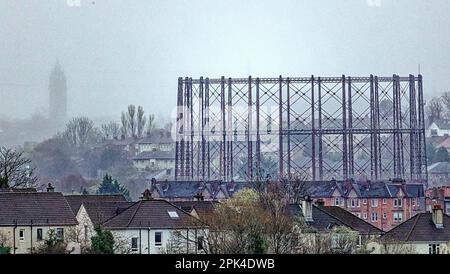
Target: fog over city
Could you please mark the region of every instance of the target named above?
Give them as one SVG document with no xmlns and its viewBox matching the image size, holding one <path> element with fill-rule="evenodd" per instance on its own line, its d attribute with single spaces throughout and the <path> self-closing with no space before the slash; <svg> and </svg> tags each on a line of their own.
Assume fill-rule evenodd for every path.
<svg viewBox="0 0 450 274">
<path fill-rule="evenodd" d="M 1 0 L 0 5 L 0 117 L 11 119 L 26 119 L 38 114 L 47 117 L 49 101 L 49 75 L 56 63 L 60 63 L 67 79 L 67 113 L 69 117 L 82 115 L 101 120 L 120 119 L 120 112 L 130 104 L 142 105 L 146 112 L 155 114 L 158 119 L 168 119 L 176 102 L 177 76 L 245 77 L 249 75 L 262 77 L 293 76 L 339 76 L 343 74 L 352 76 L 417 74 L 419 69 L 424 76 L 425 98 L 447 91 L 450 86 L 450 80 L 447 73 L 450 69 L 449 34 L 450 18 L 450 2 L 445 0 L 426 1 L 422 0 L 280 1 L 215 1 L 181 0 L 159 1 L 91 0 L 11 1 Z"/>
</svg>

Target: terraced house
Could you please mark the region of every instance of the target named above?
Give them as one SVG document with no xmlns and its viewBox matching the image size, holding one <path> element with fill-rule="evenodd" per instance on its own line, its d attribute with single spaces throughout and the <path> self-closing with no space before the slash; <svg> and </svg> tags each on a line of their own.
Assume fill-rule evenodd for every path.
<svg viewBox="0 0 450 274">
<path fill-rule="evenodd" d="M 57 192 L 53 192 L 53 188 L 49 187 L 47 192 L 37 192 L 31 189 L 19 189 L 7 191 L 0 191 L 0 236 L 2 237 L 4 246 L 10 247 L 12 254 L 19 254 L 32 253 L 41 247 L 49 236 L 50 231 L 53 231 L 58 239 L 67 243 L 67 248 L 69 253 L 79 253 L 79 247 L 75 239 L 72 238 L 74 229 L 76 229 L 77 221 L 68 203 L 62 194 Z"/>
</svg>

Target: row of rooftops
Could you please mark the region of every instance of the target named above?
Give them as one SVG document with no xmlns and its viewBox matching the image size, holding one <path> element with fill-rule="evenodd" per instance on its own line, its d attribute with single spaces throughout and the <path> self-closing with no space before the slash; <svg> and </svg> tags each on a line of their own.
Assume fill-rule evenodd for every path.
<svg viewBox="0 0 450 274">
<path fill-rule="evenodd" d="M 172 228 L 183 228 L 201 225 L 192 213 L 195 211 L 198 215 L 213 213 L 219 202 L 198 200 L 170 202 L 166 200 L 151 198 L 150 190 L 144 191 L 143 196 L 139 201 L 131 202 L 126 200 L 123 195 L 64 195 L 58 192 L 38 192 L 32 189 L 22 189 L 12 190 L 0 190 L 0 226 L 71 226 L 77 224 L 76 216 L 82 206 L 95 226 L 100 224 L 107 229 Z M 315 231 L 320 232 L 328 230 L 335 226 L 345 226 L 366 235 L 379 235 L 383 234 L 382 239 L 388 239 L 410 241 L 450 241 L 450 217 L 444 214 L 437 218 L 438 207 L 431 213 L 420 213 L 399 225 L 385 234 L 379 229 L 342 208 L 333 206 L 324 206 L 319 201 L 317 205 L 312 205 L 312 218 L 306 221 Z M 291 204 L 288 208 L 290 216 L 304 216 L 303 207 L 297 204 Z M 436 220 L 440 220 L 440 226 L 436 225 Z"/>
<path fill-rule="evenodd" d="M 407 183 L 404 181 L 395 179 L 388 181 L 356 181 L 352 180 L 346 181 L 338 181 L 334 180 L 328 181 L 306 181 L 298 184 L 299 190 L 299 195 L 303 196 L 308 195 L 314 198 L 327 198 L 337 194 L 342 197 L 347 197 L 353 189 L 358 198 L 395 198 L 400 190 L 408 197 L 415 198 L 420 197 L 424 197 L 424 185 L 420 183 Z M 158 197 L 170 199 L 189 199 L 200 193 L 207 199 L 225 199 L 230 197 L 238 191 L 244 188 L 250 188 L 254 185 L 249 182 L 244 182 L 200 181 L 162 181 L 152 180 L 150 184 L 150 190 L 156 193 Z"/>
<path fill-rule="evenodd" d="M 126 146 L 136 144 L 173 144 L 174 140 L 170 131 L 163 129 L 157 129 L 141 138 L 133 137 L 123 137 L 115 139 L 108 139 L 103 142 L 103 146 L 104 145 Z"/>
</svg>

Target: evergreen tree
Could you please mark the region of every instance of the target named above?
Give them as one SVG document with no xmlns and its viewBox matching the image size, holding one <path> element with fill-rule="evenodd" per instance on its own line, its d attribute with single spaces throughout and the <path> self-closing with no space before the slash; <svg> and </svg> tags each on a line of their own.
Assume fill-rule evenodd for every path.
<svg viewBox="0 0 450 274">
<path fill-rule="evenodd" d="M 125 196 L 128 200 L 130 198 L 129 194 L 129 190 L 127 189 L 116 180 L 112 178 L 112 176 L 106 174 L 103 178 L 102 182 L 97 192 L 99 194 L 121 194 Z"/>
<path fill-rule="evenodd" d="M 96 233 L 97 234 L 92 237 L 91 238 L 92 246 L 91 253 L 96 254 L 114 254 L 114 238 L 111 232 L 109 231 L 103 230 L 99 227 L 98 227 L 96 228 L 95 229 Z"/>
</svg>

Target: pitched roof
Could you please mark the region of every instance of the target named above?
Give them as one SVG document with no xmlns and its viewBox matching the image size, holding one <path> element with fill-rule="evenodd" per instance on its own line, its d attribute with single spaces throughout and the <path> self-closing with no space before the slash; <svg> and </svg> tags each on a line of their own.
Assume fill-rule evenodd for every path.
<svg viewBox="0 0 450 274">
<path fill-rule="evenodd" d="M 389 231 L 379 239 L 387 241 L 395 241 L 418 242 L 444 241 L 446 242 L 450 241 L 450 218 L 447 214 L 443 214 L 443 220 L 444 228 L 436 228 L 436 227 L 432 220 L 432 213 L 420 213 L 400 224 Z"/>
<path fill-rule="evenodd" d="M 77 223 L 76 219 L 65 197 L 60 192 L 0 192 L 0 225 L 28 225 L 32 223 L 34 225 L 76 225 Z"/>
<path fill-rule="evenodd" d="M 107 202 L 101 201 L 103 202 L 87 202 L 82 204 L 85 209 L 94 226 L 99 225 L 111 218 L 119 214 L 135 203 L 133 202 L 122 202 L 124 201 L 116 202 L 111 202 L 105 201 Z"/>
<path fill-rule="evenodd" d="M 0 188 L 0 193 L 5 192 L 36 192 L 38 191 L 34 188 Z"/>
<path fill-rule="evenodd" d="M 195 211 L 199 216 L 200 217 L 209 215 L 214 213 L 214 212 L 216 208 L 220 203 L 216 201 L 176 201 L 172 203 L 181 209 L 187 212 L 190 212 L 193 208 Z"/>
<path fill-rule="evenodd" d="M 438 162 L 433 164 L 429 166 L 428 165 L 427 171 L 428 169 L 428 173 L 450 173 L 450 163 L 446 162 Z"/>
<path fill-rule="evenodd" d="M 175 160 L 175 152 L 173 151 L 143 151 L 131 159 L 136 160 L 148 160 L 152 159 L 161 160 Z"/>
<path fill-rule="evenodd" d="M 433 121 L 434 125 L 435 123 L 436 125 L 439 129 L 450 129 L 450 119 L 440 119 Z"/>
<path fill-rule="evenodd" d="M 148 200 L 141 200 L 135 203 L 116 216 L 113 217 L 105 222 L 103 226 L 108 229 L 114 229 L 159 228 L 167 228 L 171 229 L 193 227 L 197 219 L 168 201 L 157 199 L 152 199 Z M 175 212 L 175 217 L 171 217 L 169 212 Z"/>
<path fill-rule="evenodd" d="M 339 207 L 331 206 L 322 206 L 312 205 L 312 221 L 307 222 L 308 225 L 320 232 L 324 232 L 328 231 L 334 227 L 339 226 L 344 226 L 352 229 L 359 232 L 360 234 L 369 235 L 378 235 L 382 234 L 382 231 L 376 227 L 368 223 L 349 212 Z M 303 214 L 300 205 L 296 204 L 291 204 L 289 207 L 290 213 L 295 216 L 302 216 Z"/>
<path fill-rule="evenodd" d="M 127 201 L 125 197 L 123 195 L 119 194 L 115 194 L 113 195 L 66 195 L 65 197 L 71 208 L 74 214 L 78 214 L 77 213 L 81 205 L 85 203 L 92 202 L 125 202 Z"/>
<path fill-rule="evenodd" d="M 172 144 L 175 142 L 174 141 L 172 137 L 171 132 L 166 130 L 161 129 L 155 131 L 149 135 L 143 138 L 138 141 L 138 144 Z"/>
</svg>

